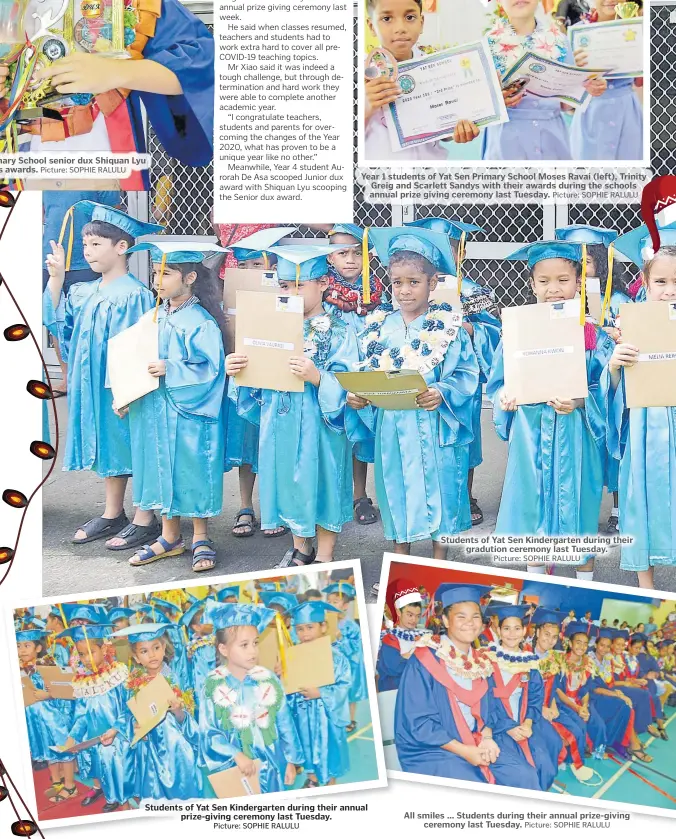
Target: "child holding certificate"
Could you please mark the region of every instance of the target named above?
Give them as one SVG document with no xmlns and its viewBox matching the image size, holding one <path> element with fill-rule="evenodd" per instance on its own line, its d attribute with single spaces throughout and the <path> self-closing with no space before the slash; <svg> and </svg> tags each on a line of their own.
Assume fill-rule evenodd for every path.
<svg viewBox="0 0 676 839">
<path fill-rule="evenodd" d="M 282 293 L 301 297 L 303 301 L 305 347 L 304 355 L 290 358 L 292 374 L 305 383 L 302 393 L 238 387 L 236 377 L 230 380 L 230 397 L 236 402 L 239 415 L 260 425 L 259 460 L 259 487 L 262 527 L 272 529 L 284 524 L 293 534 L 293 545 L 277 567 L 285 567 L 332 561 L 337 536 L 344 524 L 352 519 L 352 448 L 355 443 L 368 438 L 370 430 L 359 415 L 346 405 L 346 394 L 333 374 L 352 370 L 359 358 L 356 338 L 353 331 L 324 307 L 323 298 L 328 286 L 328 264 L 325 257 L 337 247 L 308 244 L 300 246 L 274 246 L 270 250 L 278 255 L 278 280 Z M 234 353 L 226 357 L 227 374 L 233 377 L 248 365 L 248 356 Z M 317 551 L 311 542 L 317 535 Z"/>
<path fill-rule="evenodd" d="M 602 380 L 603 390 L 606 397 L 608 445 L 612 457 L 619 461 L 620 533 L 633 536 L 633 543 L 622 545 L 620 568 L 637 572 L 639 587 L 653 588 L 654 566 L 676 564 L 676 525 L 670 512 L 676 503 L 671 495 L 676 469 L 676 410 L 672 407 L 626 408 L 623 368 L 633 366 L 639 358 L 640 349 L 619 340 Z M 652 245 L 648 227 L 644 225 L 616 240 L 616 248 L 641 268 L 648 301 L 676 301 L 676 223 L 660 229 Z"/>
<path fill-rule="evenodd" d="M 201 572 L 214 568 L 215 547 L 207 534 L 207 521 L 221 512 L 224 437 L 221 416 L 225 379 L 224 351 L 225 323 L 216 279 L 202 263 L 209 250 L 221 250 L 218 246 L 199 244 L 200 250 L 189 250 L 191 242 L 142 243 L 131 250 L 150 251 L 153 262 L 154 286 L 162 302 L 158 307 L 159 359 L 148 366 L 149 373 L 160 380 L 159 388 L 136 400 L 129 407 L 133 475 L 133 504 L 141 510 L 158 510 L 162 517 L 162 533 L 155 542 L 145 544 L 128 560 L 131 566 L 144 566 L 163 558 L 182 554 L 185 550 L 180 531 L 180 517 L 189 517 L 193 519 L 192 571 Z"/>
<path fill-rule="evenodd" d="M 502 345 L 497 349 L 494 367 L 487 385 L 487 394 L 494 404 L 494 421 L 498 435 L 509 442 L 508 463 L 495 533 L 518 535 L 571 536 L 596 535 L 603 488 L 605 447 L 605 426 L 599 384 L 602 371 L 610 357 L 614 346 L 612 339 L 598 326 L 588 321 L 584 325 L 585 350 L 589 396 L 585 399 L 556 398 L 546 403 L 517 406 L 516 402 L 505 389 Z M 510 255 L 508 259 L 527 260 L 530 271 L 530 286 L 538 304 L 549 304 L 574 299 L 578 294 L 582 271 L 582 245 L 555 241 L 530 245 Z M 576 571 L 578 579 L 593 579 L 593 557 Z M 528 563 L 528 572 L 545 573 L 545 565 Z"/>
<path fill-rule="evenodd" d="M 444 559 L 447 550 L 438 537 L 470 529 L 471 519 L 467 483 L 470 444 L 473 438 L 473 400 L 479 383 L 479 367 L 468 332 L 461 328 L 462 315 L 453 312 L 448 304 L 433 303 L 438 274 L 455 274 L 455 264 L 447 234 L 434 231 L 406 227 L 369 230 L 380 260 L 387 267 L 394 297 L 399 305 L 398 311 L 374 313 L 360 339 L 367 369 L 387 371 L 401 369 L 419 370 L 429 388 L 417 398 L 418 410 L 376 410 L 375 480 L 377 496 L 386 538 L 394 541 L 394 552 L 408 555 L 411 542 L 433 539 L 435 559 Z M 357 410 L 368 405 L 365 400 L 350 393 L 348 403 Z"/>
<path fill-rule="evenodd" d="M 83 524 L 72 538 L 75 545 L 109 537 L 108 547 L 113 550 L 135 547 L 160 531 L 152 512 L 138 511 L 131 525 L 124 511 L 124 498 L 127 481 L 132 472 L 131 449 L 128 420 L 114 416 L 112 392 L 106 377 L 108 339 L 135 324 L 154 304 L 153 294 L 127 270 L 127 253 L 137 237 L 163 230 L 160 226 L 137 221 L 121 211 L 85 200 L 76 205 L 88 214 L 90 220 L 82 230 L 85 260 L 102 278 L 98 281 L 75 284 L 64 294 L 63 287 L 70 256 L 60 244 L 52 243 L 53 254 L 46 259 L 50 277 L 43 295 L 43 321 L 47 327 L 56 322 L 59 308 L 65 306 L 62 352 L 68 365 L 68 415 L 63 466 L 65 471 L 92 470 L 105 481 L 105 507 L 102 513 Z M 64 223 L 64 234 L 72 222 L 72 207 Z"/>
</svg>

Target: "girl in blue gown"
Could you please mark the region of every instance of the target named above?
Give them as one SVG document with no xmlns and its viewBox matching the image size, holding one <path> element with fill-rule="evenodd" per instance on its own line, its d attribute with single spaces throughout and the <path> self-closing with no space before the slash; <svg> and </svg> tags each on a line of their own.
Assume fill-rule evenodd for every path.
<svg viewBox="0 0 676 839">
<path fill-rule="evenodd" d="M 130 748 L 131 776 L 134 797 L 138 799 L 186 799 L 202 797 L 202 777 L 198 767 L 199 733 L 193 716 L 194 706 L 192 691 L 183 692 L 175 682 L 166 658 L 170 643 L 166 633 L 168 624 L 146 624 L 139 626 L 132 626 L 115 632 L 112 637 L 125 638 L 129 641 L 135 665 L 129 673 L 126 686 L 131 698 L 160 675 L 167 680 L 175 697 L 162 721 Z M 129 713 L 127 734 L 131 742 L 138 726 Z"/>
<path fill-rule="evenodd" d="M 335 680 L 333 684 L 317 688 L 308 688 L 289 695 L 288 702 L 298 731 L 305 757 L 304 767 L 307 777 L 304 788 L 332 785 L 349 770 L 349 758 L 347 732 L 350 716 L 348 708 L 348 694 L 352 676 L 350 664 L 335 642 L 331 648 Z M 290 611 L 292 625 L 296 631 L 299 643 L 307 643 L 318 639 L 326 634 L 326 612 L 339 610 L 329 604 L 319 601 L 302 602 Z"/>
<path fill-rule="evenodd" d="M 151 594 L 148 602 L 138 606 L 138 611 L 146 616 L 144 622 L 169 624 L 166 631 L 173 648 L 173 654 L 170 665 L 176 682 L 183 691 L 192 687 L 186 644 L 188 640 L 187 630 L 180 622 L 182 615 L 182 609 L 177 604 Z"/>
<path fill-rule="evenodd" d="M 629 630 L 616 630 L 612 645 L 614 680 L 621 692 L 630 698 L 635 712 L 635 730 L 640 734 L 646 732 L 658 739 L 661 735 L 657 725 L 659 713 L 648 686 L 648 680 L 640 677 L 640 663 L 637 657 L 643 642 L 635 641 L 634 646 L 630 646 Z"/>
<path fill-rule="evenodd" d="M 199 721 L 199 704 L 202 693 L 202 689 L 208 675 L 216 666 L 216 658 L 215 637 L 212 626 L 202 622 L 206 606 L 211 598 L 207 597 L 192 604 L 179 620 L 180 625 L 189 633 L 190 638 L 186 645 L 186 650 L 189 667 L 189 682 L 194 693 L 195 705 L 195 718 Z"/>
<path fill-rule="evenodd" d="M 352 446 L 369 436 L 369 429 L 357 412 L 346 405 L 346 394 L 334 374 L 349 371 L 359 361 L 357 342 L 352 330 L 325 309 L 322 299 L 328 285 L 326 255 L 338 246 L 307 245 L 290 247 L 274 246 L 269 249 L 278 256 L 278 280 L 283 293 L 303 297 L 305 354 L 289 358 L 290 370 L 304 385 L 303 392 L 286 392 L 237 386 L 236 374 L 247 365 L 248 356 L 232 353 L 226 359 L 230 393 L 240 415 L 260 426 L 259 459 L 259 487 L 262 527 L 266 529 L 286 525 L 293 535 L 293 549 L 287 552 L 278 568 L 332 560 L 337 537 L 344 524 L 352 519 Z M 317 551 L 311 542 L 317 535 Z"/>
<path fill-rule="evenodd" d="M 607 424 L 607 441 L 610 454 L 619 464 L 620 533 L 634 537 L 631 544 L 622 544 L 620 568 L 637 572 L 639 587 L 654 588 L 654 566 L 676 565 L 676 503 L 673 489 L 676 485 L 676 407 L 626 408 L 626 401 L 623 368 L 634 366 L 641 350 L 619 340 L 601 380 Z M 663 247 L 651 245 L 648 228 L 644 225 L 620 237 L 615 244 L 617 249 L 643 270 L 643 280 L 649 302 L 676 301 L 676 225 L 672 224 L 658 230 Z M 648 259 L 641 258 L 644 251 Z"/>
<path fill-rule="evenodd" d="M 222 507 L 224 438 L 221 414 L 225 382 L 225 319 L 218 299 L 216 279 L 204 265 L 204 243 L 199 243 L 200 250 L 189 251 L 190 241 L 143 243 L 130 250 L 149 250 L 153 261 L 155 287 L 162 302 L 156 310 L 159 336 L 158 360 L 149 364 L 148 371 L 159 381 L 159 388 L 132 402 L 129 408 L 133 475 L 133 504 L 142 510 L 158 510 L 162 517 L 162 532 L 156 542 L 142 546 L 128 562 L 134 566 L 143 566 L 163 558 L 182 554 L 185 549 L 180 530 L 180 517 L 190 517 L 193 523 L 192 571 L 201 572 L 213 569 L 216 555 L 214 543 L 207 536 L 208 519 L 219 515 Z M 222 250 L 219 246 L 209 245 L 208 250 Z"/>
<path fill-rule="evenodd" d="M 498 349 L 494 366 L 487 387 L 487 393 L 494 406 L 494 422 L 498 435 L 509 442 L 508 462 L 495 532 L 517 535 L 579 536 L 596 534 L 603 490 L 605 429 L 599 384 L 602 371 L 611 355 L 614 344 L 605 332 L 591 322 L 586 322 L 584 329 L 589 396 L 584 400 L 557 399 L 552 402 L 518 406 L 505 390 L 502 344 Z M 527 260 L 531 273 L 531 287 L 539 305 L 575 299 L 581 274 L 581 245 L 564 242 L 542 242 L 514 252 L 509 258 Z M 578 578 L 589 579 L 593 573 L 593 558 L 577 571 Z M 528 571 L 544 574 L 544 565 L 528 564 Z"/>
<path fill-rule="evenodd" d="M 213 625 L 216 631 L 216 648 L 220 663 L 209 675 L 204 686 L 200 703 L 200 740 L 201 760 L 209 774 L 237 767 L 246 778 L 256 774 L 256 761 L 261 761 L 258 776 L 261 793 L 281 791 L 295 783 L 297 766 L 303 766 L 305 758 L 298 732 L 281 683 L 274 673 L 258 665 L 258 637 L 274 616 L 274 611 L 266 608 L 239 604 L 210 604 L 205 611 L 205 620 Z"/>
<path fill-rule="evenodd" d="M 46 619 L 46 629 L 50 634 L 48 640 L 48 654 L 55 660 L 56 664 L 62 668 L 68 668 L 71 655 L 71 644 L 68 639 L 62 638 L 58 639 L 55 637 L 66 628 L 65 619 L 65 613 L 62 613 L 58 606 L 55 606 L 50 609 Z"/>
<path fill-rule="evenodd" d="M 393 293 L 400 306 L 399 311 L 376 313 L 360 337 L 365 369 L 378 370 L 414 369 L 420 372 L 429 388 L 417 397 L 418 410 L 375 410 L 375 486 L 386 538 L 395 542 L 394 552 L 409 553 L 410 543 L 432 538 L 435 558 L 444 558 L 447 552 L 439 537 L 469 529 L 471 522 L 468 488 L 469 446 L 473 438 L 472 424 L 473 400 L 479 381 L 479 367 L 468 332 L 461 328 L 462 315 L 452 311 L 450 305 L 432 303 L 438 273 L 455 274 L 455 265 L 446 233 L 405 227 L 369 231 L 381 262 L 388 267 Z M 365 400 L 350 393 L 348 403 L 358 410 L 368 406 Z"/>
</svg>

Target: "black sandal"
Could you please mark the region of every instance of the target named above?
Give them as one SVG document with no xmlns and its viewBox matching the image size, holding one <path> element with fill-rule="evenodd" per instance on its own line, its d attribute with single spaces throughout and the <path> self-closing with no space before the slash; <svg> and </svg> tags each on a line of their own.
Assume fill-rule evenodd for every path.
<svg viewBox="0 0 676 839">
<path fill-rule="evenodd" d="M 363 525 L 369 525 L 375 523 L 378 518 L 375 508 L 372 501 L 369 497 L 366 496 L 353 500 L 354 516 L 358 524 Z"/>
<path fill-rule="evenodd" d="M 196 573 L 212 570 L 215 566 L 215 560 L 216 554 L 214 542 L 209 539 L 205 539 L 192 543 L 192 571 Z M 210 563 L 203 567 L 196 568 L 202 562 Z M 199 548 L 205 548 L 207 549 L 195 552 Z"/>
<path fill-rule="evenodd" d="M 606 533 L 611 534 L 615 534 L 619 533 L 619 520 L 616 515 L 609 516 L 606 528 Z"/>
<path fill-rule="evenodd" d="M 161 533 L 161 525 L 155 517 L 153 517 L 153 524 L 146 526 L 130 523 L 112 538 L 119 538 L 124 539 L 124 544 L 119 546 L 105 545 L 106 549 L 113 551 L 119 551 L 140 546 L 147 543 L 152 544 Z"/>
<path fill-rule="evenodd" d="M 253 536 L 257 524 L 254 510 L 251 508 L 242 508 L 236 515 L 234 524 L 232 530 L 232 536 L 239 538 L 245 538 Z M 244 532 L 235 532 L 235 528 L 245 528 Z M 244 518 L 250 518 L 251 522 L 240 522 Z"/>
<path fill-rule="evenodd" d="M 74 544 L 83 544 L 98 540 L 109 536 L 111 537 L 117 534 L 123 528 L 130 523 L 124 511 L 120 515 L 113 519 L 100 517 L 96 517 L 86 522 L 79 529 L 85 532 L 86 538 L 78 540 L 74 538 L 70 541 Z"/>
<path fill-rule="evenodd" d="M 470 497 L 470 508 L 472 520 L 472 526 L 477 526 L 481 524 L 484 520 L 484 515 L 475 498 Z"/>
<path fill-rule="evenodd" d="M 669 737 L 664 727 L 658 726 L 659 737 L 665 741 L 669 741 Z"/>
<path fill-rule="evenodd" d="M 305 554 L 296 549 L 289 549 L 285 554 L 281 562 L 273 567 L 277 568 L 300 567 L 309 565 L 314 563 L 316 558 L 316 550 L 313 548 L 310 554 Z"/>
<path fill-rule="evenodd" d="M 351 720 L 351 721 L 346 728 L 346 733 L 350 734 L 355 731 L 357 727 L 357 723 L 355 720 Z"/>
<path fill-rule="evenodd" d="M 630 756 L 644 763 L 651 763 L 653 760 L 652 756 L 648 755 L 644 749 L 638 749 L 634 750 L 628 749 L 627 751 Z"/>
<path fill-rule="evenodd" d="M 51 802 L 55 804 L 59 804 L 73 799 L 78 797 L 79 793 L 78 788 L 75 786 L 71 788 L 67 788 L 64 786 L 56 795 L 51 798 Z M 66 795 L 62 794 L 66 792 Z"/>
<path fill-rule="evenodd" d="M 94 788 L 92 792 L 81 801 L 81 806 L 87 807 L 94 803 L 103 796 L 103 790 L 100 788 Z"/>
</svg>

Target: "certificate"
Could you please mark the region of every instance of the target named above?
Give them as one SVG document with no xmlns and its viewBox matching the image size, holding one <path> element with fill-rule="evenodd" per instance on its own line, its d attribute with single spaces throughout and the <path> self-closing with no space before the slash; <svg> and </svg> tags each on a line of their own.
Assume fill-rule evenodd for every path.
<svg viewBox="0 0 676 839">
<path fill-rule="evenodd" d="M 503 85 L 518 78 L 526 78 L 527 82 L 524 88 L 527 94 L 546 99 L 558 99 L 562 102 L 577 107 L 584 105 L 590 97 L 583 84 L 594 77 L 604 76 L 608 70 L 584 68 L 563 64 L 528 52 L 512 66 L 503 77 Z"/>
<path fill-rule="evenodd" d="M 461 120 L 470 120 L 480 126 L 507 122 L 508 118 L 500 85 L 486 41 L 478 41 L 398 64 L 398 80 L 402 93 L 384 112 L 392 148 L 394 152 L 452 136 L 456 125 Z"/>
<path fill-rule="evenodd" d="M 427 390 L 427 385 L 420 373 L 414 370 L 388 371 L 377 371 L 342 372 L 335 374 L 338 381 L 345 390 L 365 399 L 378 408 L 393 410 L 416 410 L 418 407 L 416 398 Z"/>
<path fill-rule="evenodd" d="M 638 362 L 633 366 L 624 368 L 627 407 L 676 407 L 676 303 L 661 301 L 636 304 L 621 304 L 620 309 L 620 318 L 623 342 L 639 348 Z"/>
<path fill-rule="evenodd" d="M 632 18 L 592 24 L 576 24 L 568 29 L 572 50 L 584 50 L 588 56 L 588 63 L 592 66 L 601 66 L 610 68 L 612 72 L 605 72 L 605 77 L 609 79 L 642 77 L 644 73 L 643 52 L 643 18 Z"/>
</svg>

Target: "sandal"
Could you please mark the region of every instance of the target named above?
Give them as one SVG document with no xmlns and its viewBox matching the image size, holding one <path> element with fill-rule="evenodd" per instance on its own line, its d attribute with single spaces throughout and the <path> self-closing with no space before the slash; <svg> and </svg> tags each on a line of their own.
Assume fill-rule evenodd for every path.
<svg viewBox="0 0 676 839">
<path fill-rule="evenodd" d="M 318 782 L 318 781 L 313 780 L 308 778 L 303 785 L 303 789 L 314 788 L 318 787 L 320 786 Z"/>
<path fill-rule="evenodd" d="M 647 731 L 650 735 L 656 739 L 660 739 L 661 735 L 657 727 L 654 723 L 647 726 Z"/>
<path fill-rule="evenodd" d="M 192 543 L 192 571 L 196 573 L 200 573 L 204 571 L 212 570 L 215 565 L 216 550 L 214 550 L 215 546 L 212 540 L 205 539 Z M 202 561 L 208 563 L 203 567 L 197 567 Z M 207 549 L 197 552 L 195 550 L 202 547 Z"/>
<path fill-rule="evenodd" d="M 61 397 L 67 396 L 67 390 L 57 389 L 53 389 L 52 391 L 52 395 L 54 399 L 63 398 Z"/>
<path fill-rule="evenodd" d="M 477 526 L 481 524 L 484 520 L 484 515 L 475 498 L 470 497 L 470 506 L 472 526 Z"/>
<path fill-rule="evenodd" d="M 378 518 L 375 508 L 372 501 L 369 497 L 364 496 L 353 501 L 354 517 L 358 524 L 363 525 L 369 525 L 375 523 Z"/>
<path fill-rule="evenodd" d="M 613 515 L 609 516 L 606 528 L 606 533 L 611 534 L 615 534 L 619 533 L 619 520 L 617 516 Z"/>
<path fill-rule="evenodd" d="M 57 795 L 64 787 L 64 778 L 61 778 L 61 780 L 57 782 L 53 782 L 45 791 L 45 796 L 50 799 Z"/>
<path fill-rule="evenodd" d="M 669 737 L 664 727 L 660 726 L 658 726 L 659 737 L 665 741 L 669 741 Z"/>
<path fill-rule="evenodd" d="M 633 758 L 635 758 L 644 763 L 650 763 L 653 761 L 653 757 L 647 754 L 644 749 L 638 749 L 634 750 L 628 749 L 628 754 Z"/>
<path fill-rule="evenodd" d="M 350 734 L 355 731 L 357 727 L 357 723 L 355 720 L 351 720 L 351 721 L 346 728 L 346 733 Z"/>
<path fill-rule="evenodd" d="M 262 531 L 264 538 L 276 538 L 285 535 L 289 532 L 289 528 L 283 525 L 272 529 Z"/>
<path fill-rule="evenodd" d="M 154 553 L 151 546 L 146 544 L 129 559 L 129 564 L 133 566 L 143 566 L 164 558 L 181 555 L 185 552 L 185 546 L 180 536 L 175 543 L 170 543 L 160 535 L 156 541 L 164 548 L 163 552 L 159 554 Z"/>
<path fill-rule="evenodd" d="M 123 528 L 130 523 L 124 511 L 114 519 L 100 517 L 96 517 L 86 522 L 79 529 L 85 532 L 87 538 L 81 539 L 71 539 L 72 544 L 85 544 L 106 537 L 116 535 Z"/>
<path fill-rule="evenodd" d="M 71 788 L 67 788 L 64 786 L 58 794 L 51 798 L 52 803 L 57 804 L 70 800 L 78 796 L 79 792 L 78 788 L 75 786 Z"/>
<path fill-rule="evenodd" d="M 244 538 L 252 536 L 257 523 L 254 510 L 251 508 L 242 508 L 236 515 L 234 524 L 232 530 L 232 535 L 239 538 Z M 250 517 L 251 522 L 244 522 L 240 523 L 241 518 Z M 237 528 L 244 528 L 244 532 L 235 532 Z"/>
<path fill-rule="evenodd" d="M 97 788 L 95 787 L 90 794 L 85 797 L 81 802 L 81 806 L 87 807 L 94 803 L 103 796 L 103 790 L 99 787 Z"/>
<path fill-rule="evenodd" d="M 130 523 L 112 538 L 120 538 L 124 540 L 124 544 L 117 546 L 105 544 L 106 549 L 113 551 L 125 550 L 149 543 L 157 538 L 161 533 L 161 523 L 153 516 L 153 524 L 146 526 Z"/>
<path fill-rule="evenodd" d="M 276 568 L 284 568 L 302 566 L 306 566 L 314 563 L 316 556 L 316 552 L 313 547 L 311 554 L 305 554 L 296 549 L 291 549 L 286 552 L 281 562 L 274 566 Z"/>
</svg>

